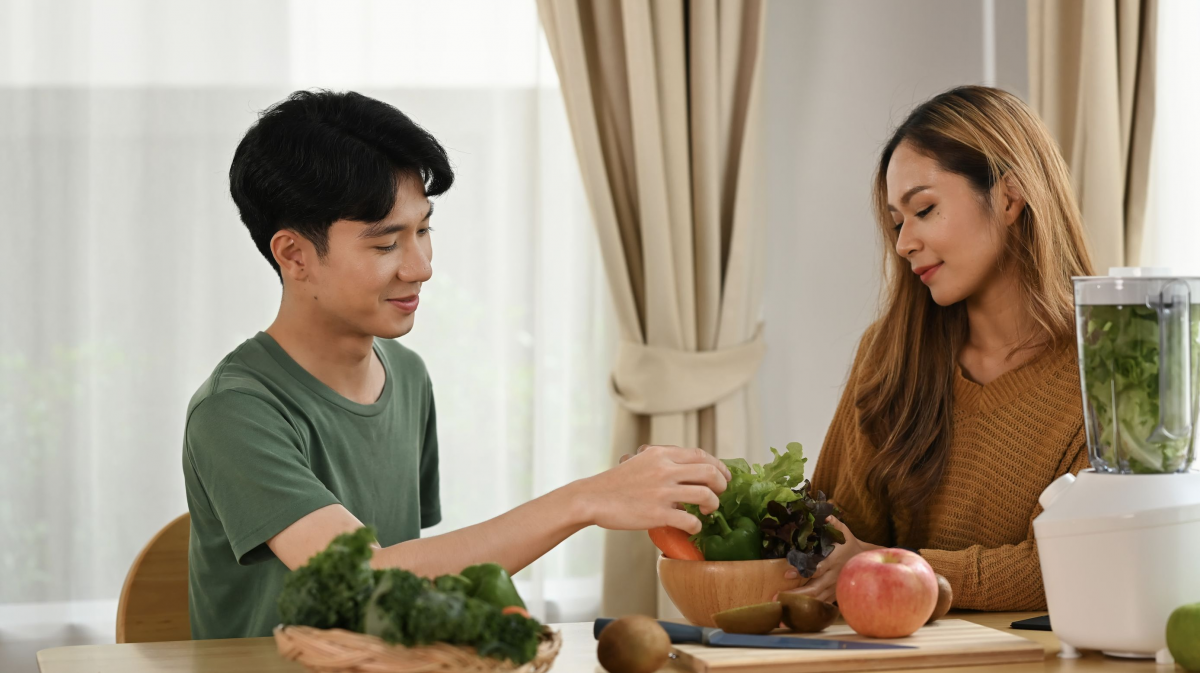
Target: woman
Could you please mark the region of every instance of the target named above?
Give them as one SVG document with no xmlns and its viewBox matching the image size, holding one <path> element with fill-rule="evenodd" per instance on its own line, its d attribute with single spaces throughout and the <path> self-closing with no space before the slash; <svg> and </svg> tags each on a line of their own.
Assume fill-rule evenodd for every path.
<svg viewBox="0 0 1200 673">
<path fill-rule="evenodd" d="M 888 294 L 881 318 L 865 333 L 813 476 L 813 483 L 843 510 L 835 524 L 847 538 L 821 565 L 801 592 L 834 601 L 839 570 L 856 553 L 885 546 L 915 549 L 953 586 L 955 608 L 1004 611 L 1044 609 L 1045 603 L 1032 521 L 1041 512 L 1037 497 L 1053 479 L 1088 466 L 1074 339 L 1072 277 L 1093 273 L 1066 165 L 1045 126 L 1019 98 L 997 89 L 971 86 L 947 91 L 916 108 L 883 148 L 873 186 L 875 214 L 887 244 Z"/>
</svg>

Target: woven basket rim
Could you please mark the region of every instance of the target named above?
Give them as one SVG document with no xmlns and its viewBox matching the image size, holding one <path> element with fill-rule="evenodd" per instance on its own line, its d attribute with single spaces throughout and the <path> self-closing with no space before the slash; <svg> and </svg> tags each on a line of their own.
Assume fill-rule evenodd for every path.
<svg viewBox="0 0 1200 673">
<path fill-rule="evenodd" d="M 414 671 L 471 671 L 505 673 L 543 673 L 549 670 L 562 647 L 562 633 L 543 625 L 537 655 L 530 662 L 520 664 L 478 655 L 474 648 L 440 643 L 414 647 L 390 644 L 378 637 L 342 629 L 320 629 L 312 627 L 280 624 L 272 630 L 280 655 L 285 659 L 302 663 L 309 671 L 380 673 Z"/>
</svg>

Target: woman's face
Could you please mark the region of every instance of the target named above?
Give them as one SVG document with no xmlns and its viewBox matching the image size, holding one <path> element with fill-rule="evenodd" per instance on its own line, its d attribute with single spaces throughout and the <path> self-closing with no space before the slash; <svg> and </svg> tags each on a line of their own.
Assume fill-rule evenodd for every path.
<svg viewBox="0 0 1200 673">
<path fill-rule="evenodd" d="M 1002 218 L 983 200 L 965 177 L 943 170 L 934 159 L 916 150 L 907 142 L 901 142 L 892 155 L 886 174 L 888 208 L 896 227 L 895 248 L 928 287 L 935 302 L 942 306 L 948 306 L 977 294 L 998 275 L 1004 244 Z M 998 188 L 992 200 L 1006 201 L 1004 193 Z M 1008 210 L 1006 202 L 1000 209 Z"/>
</svg>

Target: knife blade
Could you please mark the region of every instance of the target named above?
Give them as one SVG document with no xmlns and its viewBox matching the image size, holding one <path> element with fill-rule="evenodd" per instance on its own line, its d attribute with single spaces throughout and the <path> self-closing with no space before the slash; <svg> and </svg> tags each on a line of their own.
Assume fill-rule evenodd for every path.
<svg viewBox="0 0 1200 673">
<path fill-rule="evenodd" d="M 751 635 L 727 633 L 720 629 L 708 628 L 670 622 L 658 621 L 674 644 L 701 644 L 713 647 L 725 647 L 779 649 L 846 650 L 891 650 L 916 649 L 912 646 L 883 643 L 860 642 L 788 636 Z M 595 621 L 593 632 L 597 639 L 604 628 L 614 620 L 602 618 Z"/>
</svg>

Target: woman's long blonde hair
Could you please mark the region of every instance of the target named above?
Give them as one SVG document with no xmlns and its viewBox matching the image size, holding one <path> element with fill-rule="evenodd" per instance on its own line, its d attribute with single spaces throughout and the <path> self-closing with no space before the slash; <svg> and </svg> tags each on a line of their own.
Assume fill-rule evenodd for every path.
<svg viewBox="0 0 1200 673">
<path fill-rule="evenodd" d="M 1067 166 L 1046 127 L 1020 99 L 1002 90 L 967 85 L 941 94 L 918 106 L 898 128 L 883 149 L 873 183 L 873 206 L 885 243 L 884 272 L 887 284 L 883 313 L 865 340 L 867 366 L 859 375 L 856 400 L 860 427 L 877 451 L 868 469 L 867 487 L 895 509 L 912 513 L 918 538 L 924 535 L 920 513 L 941 479 L 951 443 L 954 381 L 958 354 L 967 337 L 967 315 L 962 302 L 941 308 L 911 269 L 909 261 L 895 253 L 894 222 L 887 208 L 886 172 L 894 151 L 903 142 L 936 160 L 943 170 L 962 175 L 972 184 L 990 213 L 992 188 L 1002 176 L 1014 181 L 1027 202 L 1016 223 L 1008 227 L 1006 247 L 1000 263 L 1016 272 L 1024 302 L 1041 330 L 1017 349 L 1046 343 L 1055 348 L 1074 336 L 1072 276 L 1093 274 L 1092 266 Z"/>
</svg>

